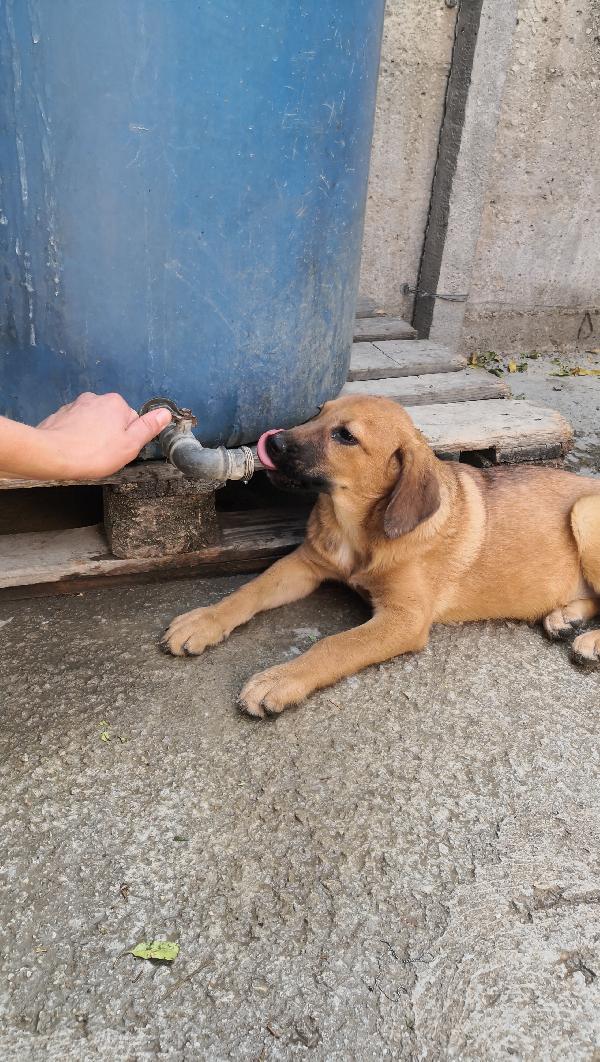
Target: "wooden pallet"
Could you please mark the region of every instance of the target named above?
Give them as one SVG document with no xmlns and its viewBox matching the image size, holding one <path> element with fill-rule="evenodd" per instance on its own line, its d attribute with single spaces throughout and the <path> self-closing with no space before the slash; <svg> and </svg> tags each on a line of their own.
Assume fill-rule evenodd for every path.
<svg viewBox="0 0 600 1062">
<path fill-rule="evenodd" d="M 372 305 L 369 318 L 358 321 L 348 381 L 343 394 L 381 393 L 411 408 L 411 416 L 439 456 L 478 463 L 513 463 L 519 461 L 559 461 L 569 449 L 573 438 L 569 424 L 556 412 L 509 398 L 507 383 L 481 370 L 467 369 L 465 359 L 445 347 L 414 338 L 414 330 L 397 318 L 383 318 Z M 119 559 L 111 555 L 102 525 L 0 535 L 0 587 L 4 596 L 78 592 L 87 587 L 168 577 L 260 570 L 301 542 L 308 511 L 306 501 L 274 493 L 259 473 L 246 490 L 236 483 L 217 493 L 219 541 L 194 553 L 147 558 Z M 182 480 L 181 473 L 163 461 L 137 463 L 94 484 L 104 486 Z M 52 484 L 35 481 L 0 480 L 0 490 L 46 488 Z M 377 323 L 367 340 L 367 321 Z"/>
<path fill-rule="evenodd" d="M 114 558 L 109 551 L 102 525 L 58 531 L 26 533 L 0 536 L 0 584 L 9 596 L 24 596 L 34 593 L 73 593 L 89 587 L 154 578 L 254 571 L 260 570 L 301 542 L 307 515 L 306 508 L 291 497 L 284 507 L 220 512 L 221 543 L 195 553 L 166 557 L 125 560 Z M 422 406 L 415 408 L 411 415 L 439 455 L 459 460 L 482 458 L 485 462 L 554 461 L 561 458 L 571 446 L 572 433 L 566 421 L 558 413 L 520 401 L 508 400 Z M 180 472 L 162 463 L 157 463 L 154 475 L 178 477 Z M 129 476 L 132 470 L 126 470 L 117 477 Z"/>
</svg>

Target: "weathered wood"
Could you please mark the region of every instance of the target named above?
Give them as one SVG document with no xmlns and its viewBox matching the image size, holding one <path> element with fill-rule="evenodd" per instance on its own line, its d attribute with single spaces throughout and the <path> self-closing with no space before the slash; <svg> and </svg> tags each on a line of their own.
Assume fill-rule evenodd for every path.
<svg viewBox="0 0 600 1062">
<path fill-rule="evenodd" d="M 110 555 L 107 541 L 101 526 L 76 529 L 0 536 L 0 585 L 10 597 L 44 593 L 73 593 L 90 587 L 142 580 L 198 574 L 246 572 L 259 570 L 296 546 L 302 539 L 307 513 L 294 508 L 295 502 L 290 499 L 290 508 L 220 513 L 221 542 L 196 552 L 165 557 L 119 559 Z M 410 416 L 439 455 L 459 457 L 479 452 L 489 462 L 550 461 L 564 456 L 572 442 L 572 429 L 559 413 L 523 401 L 507 400 L 421 406 L 411 409 Z"/>
<path fill-rule="evenodd" d="M 518 400 L 506 400 L 501 402 L 487 401 L 439 405 L 426 405 L 410 410 L 410 416 L 437 453 L 466 453 L 485 450 L 493 463 L 514 463 L 520 461 L 552 460 L 565 455 L 572 445 L 573 432 L 567 421 L 556 411 Z"/>
<path fill-rule="evenodd" d="M 517 459 L 520 451 L 524 460 L 535 460 L 539 450 L 539 460 L 552 459 L 552 449 L 559 454 L 567 452 L 572 443 L 572 431 L 566 420 L 554 411 L 522 401 L 504 399 L 500 404 L 495 401 L 479 401 L 412 407 L 411 415 L 435 448 L 441 453 L 476 451 L 499 447 L 498 461 L 504 460 L 503 455 L 512 455 L 511 460 Z M 181 473 L 164 461 L 147 461 L 131 466 L 99 483 L 140 482 L 147 478 L 160 481 L 173 479 L 182 481 Z M 2 480 L 0 490 L 12 487 L 62 485 L 31 481 Z M 373 394 L 374 384 L 366 389 Z"/>
<path fill-rule="evenodd" d="M 121 558 L 146 558 L 193 552 L 215 543 L 218 536 L 214 492 L 202 490 L 202 484 L 183 479 L 151 480 L 107 486 L 103 487 L 104 505 L 104 524 L 109 547 L 114 556 Z"/>
<path fill-rule="evenodd" d="M 76 592 L 89 581 L 97 585 L 100 578 L 121 576 L 126 582 L 133 575 L 230 573 L 258 570 L 294 548 L 302 540 L 306 519 L 306 514 L 256 511 L 248 514 L 223 514 L 220 543 L 195 552 L 162 557 L 119 559 L 111 556 L 102 525 L 62 531 L 29 533 L 0 536 L 0 587 L 5 588 L 59 584 L 56 592 Z"/>
<path fill-rule="evenodd" d="M 0 479 L 0 490 L 47 487 L 81 486 L 85 484 L 104 486 L 109 484 L 138 483 L 150 481 L 158 483 L 174 480 L 185 482 L 185 478 L 181 472 L 165 461 L 161 460 L 149 460 L 136 462 L 113 474 L 99 479 L 54 481 L 45 481 L 30 479 Z"/>
<path fill-rule="evenodd" d="M 371 316 L 373 317 L 357 318 L 355 322 L 354 337 L 355 341 L 399 340 L 416 339 L 418 333 L 411 325 L 400 317 L 384 316 Z"/>
<path fill-rule="evenodd" d="M 469 402 L 476 400 L 503 399 L 510 395 L 510 390 L 506 383 L 483 370 L 469 369 L 460 372 L 433 374 L 347 383 L 342 390 L 341 395 L 375 395 L 390 398 L 407 406 L 430 404 Z"/>
<path fill-rule="evenodd" d="M 422 341 L 415 340 L 411 342 L 401 341 L 361 342 L 353 344 L 348 381 L 351 382 L 460 371 L 467 367 L 467 360 L 462 355 L 456 354 L 450 349 L 426 340 Z"/>
</svg>

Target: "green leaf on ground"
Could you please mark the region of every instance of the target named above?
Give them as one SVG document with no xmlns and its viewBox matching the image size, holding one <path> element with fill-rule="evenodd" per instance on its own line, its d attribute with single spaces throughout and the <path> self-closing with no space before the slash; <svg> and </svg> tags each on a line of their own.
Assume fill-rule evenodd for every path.
<svg viewBox="0 0 600 1062">
<path fill-rule="evenodd" d="M 504 373 L 504 367 L 501 356 L 493 351 L 476 351 L 471 354 L 469 361 L 472 366 L 484 368 L 493 375 L 499 376 Z"/>
<path fill-rule="evenodd" d="M 171 962 L 178 956 L 180 948 L 178 943 L 168 941 L 153 940 L 148 942 L 141 942 L 129 951 L 135 957 L 146 959 L 151 959 Z"/>
</svg>

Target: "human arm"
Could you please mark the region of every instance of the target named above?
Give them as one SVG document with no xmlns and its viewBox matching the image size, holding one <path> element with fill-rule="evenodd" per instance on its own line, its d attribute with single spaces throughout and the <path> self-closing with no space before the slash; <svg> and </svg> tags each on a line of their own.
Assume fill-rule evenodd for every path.
<svg viewBox="0 0 600 1062">
<path fill-rule="evenodd" d="M 140 417 L 119 394 L 98 395 L 84 392 L 74 402 L 62 407 L 34 428 L 0 416 L 0 478 L 26 478 L 49 481 L 91 480 L 112 474 L 134 459 L 142 448 L 170 422 L 172 416 L 167 409 L 155 409 Z"/>
</svg>

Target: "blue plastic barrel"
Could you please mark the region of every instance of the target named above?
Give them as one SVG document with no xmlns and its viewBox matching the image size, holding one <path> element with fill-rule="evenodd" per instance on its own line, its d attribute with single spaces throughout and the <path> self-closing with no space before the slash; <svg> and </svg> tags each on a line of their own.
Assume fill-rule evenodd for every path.
<svg viewBox="0 0 600 1062">
<path fill-rule="evenodd" d="M 120 391 L 135 408 L 152 396 L 163 394 L 198 414 L 200 440 L 207 444 L 252 441 L 268 426 L 288 426 L 312 415 L 317 405 L 339 391 L 347 372 L 357 287 L 384 0 L 0 0 L 0 412 L 33 423 L 83 390 Z"/>
</svg>

